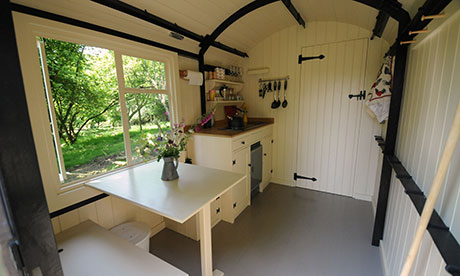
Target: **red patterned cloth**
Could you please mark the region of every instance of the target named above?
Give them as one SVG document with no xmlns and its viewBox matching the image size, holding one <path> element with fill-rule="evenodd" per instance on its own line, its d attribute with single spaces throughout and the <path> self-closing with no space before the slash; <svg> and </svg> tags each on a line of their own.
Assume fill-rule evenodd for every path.
<svg viewBox="0 0 460 276">
<path fill-rule="evenodd" d="M 389 108 L 391 99 L 392 72 L 392 57 L 386 57 L 379 72 L 378 78 L 374 83 L 369 94 L 370 96 L 366 102 L 368 108 L 368 112 L 372 117 L 376 118 L 379 123 L 383 123 L 384 121 L 388 119 Z"/>
</svg>

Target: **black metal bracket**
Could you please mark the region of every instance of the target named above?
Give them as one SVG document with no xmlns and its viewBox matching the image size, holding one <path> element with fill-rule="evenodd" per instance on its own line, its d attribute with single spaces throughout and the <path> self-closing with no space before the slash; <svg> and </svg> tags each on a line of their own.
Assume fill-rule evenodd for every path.
<svg viewBox="0 0 460 276">
<path fill-rule="evenodd" d="M 321 54 L 322 55 L 316 56 L 304 57 L 301 55 L 298 56 L 298 64 L 302 64 L 303 61 L 310 60 L 319 59 L 321 60 L 325 58 L 325 56 Z"/>
<path fill-rule="evenodd" d="M 356 100 L 364 100 L 366 97 L 366 91 L 364 90 L 365 91 L 360 91 L 360 93 L 358 94 L 349 94 L 348 97 L 350 99 L 354 98 L 354 97 L 358 99 Z"/>
<path fill-rule="evenodd" d="M 314 182 L 318 180 L 317 179 L 313 177 L 309 177 L 301 176 L 296 173 L 294 173 L 294 180 L 297 181 L 297 179 L 301 179 L 310 180 Z"/>
<path fill-rule="evenodd" d="M 390 16 L 386 13 L 382 11 L 379 11 L 378 16 L 377 14 L 375 26 L 372 32 L 373 32 L 372 36 L 371 37 L 371 41 L 376 36 L 380 38 L 382 35 L 388 22 Z"/>
<path fill-rule="evenodd" d="M 50 218 L 53 218 L 61 215 L 66 213 L 84 206 L 92 203 L 99 200 L 104 198 L 108 196 L 108 194 L 102 193 L 100 194 L 82 201 L 76 203 L 66 207 L 50 213 Z"/>
</svg>

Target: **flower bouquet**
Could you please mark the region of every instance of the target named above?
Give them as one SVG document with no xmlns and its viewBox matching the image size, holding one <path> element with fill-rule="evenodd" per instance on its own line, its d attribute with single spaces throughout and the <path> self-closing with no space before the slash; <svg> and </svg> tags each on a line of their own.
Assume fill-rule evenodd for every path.
<svg viewBox="0 0 460 276">
<path fill-rule="evenodd" d="M 162 130 L 161 125 L 155 119 L 155 123 L 158 127 L 158 134 L 147 134 L 143 139 L 143 143 L 136 150 L 143 156 L 153 156 L 157 158 L 157 161 L 164 160 L 163 170 L 161 179 L 165 181 L 175 180 L 179 177 L 177 170 L 179 164 L 178 159 L 181 152 L 185 150 L 188 140 L 193 132 L 193 129 L 185 130 L 185 125 L 183 122 L 179 124 L 174 124 L 169 131 Z"/>
</svg>

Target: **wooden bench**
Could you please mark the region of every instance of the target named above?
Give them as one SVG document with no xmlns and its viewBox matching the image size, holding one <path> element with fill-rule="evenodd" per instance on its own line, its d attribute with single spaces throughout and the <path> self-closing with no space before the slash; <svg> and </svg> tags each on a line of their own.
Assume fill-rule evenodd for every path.
<svg viewBox="0 0 460 276">
<path fill-rule="evenodd" d="M 186 276 L 189 275 L 153 255 L 139 248 L 98 225 L 90 221 L 86 221 L 60 233 L 56 237 L 58 247 L 61 251 L 59 254 L 65 276 L 69 276 L 114 275 L 133 275 L 140 276 L 144 275 L 179 276 Z"/>
</svg>

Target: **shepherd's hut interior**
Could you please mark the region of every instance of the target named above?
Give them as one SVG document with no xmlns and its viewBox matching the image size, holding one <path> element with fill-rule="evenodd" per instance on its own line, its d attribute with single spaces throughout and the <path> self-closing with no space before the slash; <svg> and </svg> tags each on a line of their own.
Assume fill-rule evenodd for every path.
<svg viewBox="0 0 460 276">
<path fill-rule="evenodd" d="M 147 275 L 166 276 L 279 276 L 460 276 L 460 10 L 460 0 L 13 0 L 2 1 L 0 33 L 2 37 L 0 123 L 0 275 L 89 276 Z"/>
</svg>

